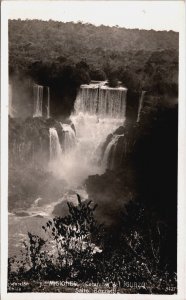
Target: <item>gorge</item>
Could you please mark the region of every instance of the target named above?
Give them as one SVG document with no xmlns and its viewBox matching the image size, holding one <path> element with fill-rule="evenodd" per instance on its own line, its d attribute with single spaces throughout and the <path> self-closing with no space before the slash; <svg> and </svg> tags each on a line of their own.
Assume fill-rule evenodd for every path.
<svg viewBox="0 0 186 300">
<path fill-rule="evenodd" d="M 88 85 L 81 85 L 75 101 L 74 110 L 68 118 L 55 119 L 50 109 L 50 87 L 39 85 L 33 83 L 33 93 L 29 92 L 32 96 L 30 99 L 32 106 L 29 118 L 20 120 L 16 115 L 12 114 L 12 110 L 17 111 L 16 104 L 12 99 L 13 97 L 11 84 L 9 90 L 10 104 L 9 108 L 10 122 L 9 161 L 10 171 L 10 201 L 9 205 L 11 213 L 10 217 L 12 226 L 19 221 L 24 221 L 18 215 L 24 219 L 24 215 L 32 217 L 32 203 L 38 198 L 39 211 L 37 215 L 42 217 L 46 207 L 55 207 L 57 201 L 61 202 L 61 197 L 57 200 L 58 194 L 53 193 L 53 201 L 44 199 L 42 195 L 46 196 L 46 192 L 42 188 L 49 192 L 52 188 L 44 186 L 38 187 L 39 183 L 33 183 L 32 189 L 29 193 L 27 204 L 22 199 L 22 192 L 15 195 L 11 186 L 12 174 L 16 174 L 20 177 L 31 173 L 37 177 L 40 172 L 51 174 L 56 182 L 60 182 L 63 187 L 61 191 L 63 195 L 69 191 L 74 189 L 74 195 L 79 189 L 82 195 L 87 194 L 84 190 L 84 183 L 88 176 L 98 174 L 103 174 L 107 168 L 112 170 L 114 167 L 115 154 L 117 147 L 117 143 L 123 135 L 115 134 L 105 149 L 103 147 L 109 135 L 113 133 L 119 126 L 124 126 L 126 116 L 127 94 L 127 89 L 123 87 L 113 88 L 108 87 L 105 82 L 93 82 Z M 16 197 L 16 203 L 11 200 Z M 24 190 L 29 188 L 23 185 Z M 20 187 L 22 183 L 16 182 Z M 40 180 L 43 180 L 41 175 Z"/>
<path fill-rule="evenodd" d="M 137 109 L 133 111 L 134 120 L 127 117 L 127 89 L 122 87 L 116 88 L 107 87 L 104 83 L 93 82 L 88 85 L 81 85 L 74 104 L 74 110 L 68 118 L 51 118 L 52 110 L 48 119 L 47 109 L 50 105 L 50 88 L 34 84 L 35 93 L 33 99 L 33 112 L 32 116 L 21 121 L 17 118 L 13 118 L 10 111 L 10 120 L 9 180 L 9 256 L 17 254 L 20 249 L 22 241 L 27 237 L 27 230 L 42 237 L 41 227 L 54 216 L 63 216 L 68 213 L 66 207 L 67 201 L 78 206 L 76 196 L 77 192 L 81 196 L 83 201 L 88 198 L 94 200 L 98 205 L 95 216 L 99 222 L 103 222 L 112 231 L 119 232 L 119 228 L 122 221 L 121 212 L 131 200 L 143 197 L 143 201 L 150 211 L 154 209 L 158 212 L 158 216 L 168 223 L 172 233 L 176 229 L 175 222 L 169 222 L 175 208 L 174 200 L 176 192 L 174 183 L 176 174 L 175 149 L 177 114 L 174 103 L 169 103 L 169 107 L 163 107 L 162 103 L 158 104 L 158 97 L 148 96 L 148 92 L 139 93 Z M 171 160 L 173 170 L 169 175 L 169 180 L 164 180 L 164 188 L 161 184 L 162 177 L 166 172 Z M 175 248 L 169 255 L 170 264 L 175 268 Z M 166 194 L 170 179 L 172 185 L 168 199 Z M 159 200 L 150 194 L 151 190 L 159 193 Z M 173 242 L 176 235 L 168 237 L 168 244 Z M 159 173 L 159 165 L 163 166 L 161 177 Z M 167 200 L 170 200 L 169 206 L 170 210 L 166 210 Z M 152 187 L 146 190 L 146 183 Z M 168 156 L 167 152 L 174 145 Z M 144 162 L 148 159 L 149 166 Z M 156 121 L 157 114 L 160 119 Z M 161 258 L 165 260 L 164 253 Z M 43 103 L 47 103 L 46 109 Z M 164 197 L 164 204 L 161 203 Z"/>
<path fill-rule="evenodd" d="M 74 106 L 74 110 L 66 123 L 56 120 L 55 122 L 57 127 L 50 127 L 50 94 L 50 88 L 35 84 L 33 84 L 33 122 L 30 118 L 30 124 L 44 121 L 47 124 L 45 129 L 35 141 L 31 137 L 28 142 L 22 142 L 14 143 L 11 150 L 14 157 L 25 157 L 25 153 L 31 151 L 34 158 L 34 164 L 38 153 L 45 152 L 46 156 L 50 157 L 49 161 L 45 161 L 45 165 L 50 164 L 50 168 L 59 175 L 62 171 L 64 180 L 71 170 L 67 168 L 72 168 L 71 172 L 82 174 L 83 177 L 82 182 L 87 176 L 96 172 L 100 173 L 104 171 L 107 165 L 106 157 L 109 155 L 107 146 L 104 162 L 98 166 L 103 145 L 109 134 L 116 130 L 118 126 L 124 125 L 126 114 L 126 107 L 127 89 L 123 87 L 111 88 L 105 85 L 105 81 L 86 85 L 82 85 L 78 92 Z M 43 132 L 46 134 L 47 126 L 48 128 L 48 142 L 46 136 L 42 141 Z M 37 145 L 36 154 L 33 149 L 34 141 Z M 13 119 L 12 111 L 13 103 L 10 107 L 10 115 Z M 112 141 L 112 145 L 116 147 L 117 137 L 115 143 Z M 46 144 L 48 144 L 49 149 L 45 148 Z M 37 156 L 41 159 L 42 154 Z M 31 136 L 34 134 L 32 129 Z M 38 146 L 40 143 L 40 150 Z M 12 97 L 10 92 L 10 98 Z M 68 181 L 70 183 L 70 177 Z M 85 175 L 83 176 L 84 171 Z"/>
<path fill-rule="evenodd" d="M 151 120 L 150 113 L 156 109 L 158 97 L 149 96 L 147 92 L 136 93 L 134 98 L 137 103 L 132 107 L 130 103 L 131 97 L 127 98 L 127 88 L 121 86 L 114 88 L 109 87 L 106 81 L 97 82 L 93 81 L 89 84 L 84 84 L 79 88 L 74 105 L 74 109 L 69 117 L 56 118 L 52 110 L 50 110 L 51 94 L 49 86 L 38 85 L 34 83 L 31 87 L 33 89 L 32 98 L 32 107 L 30 117 L 20 122 L 17 122 L 18 118 L 12 118 L 12 111 L 17 110 L 12 103 L 10 107 L 10 126 L 15 122 L 16 126 L 10 127 L 10 153 L 9 160 L 11 169 L 14 173 L 19 163 L 24 173 L 31 169 L 37 174 L 41 170 L 50 174 L 57 182 L 61 182 L 61 193 L 63 194 L 71 190 L 77 191 L 79 188 L 84 195 L 86 186 L 92 196 L 92 185 L 91 181 L 96 175 L 105 176 L 109 170 L 117 173 L 120 169 L 123 170 L 123 165 L 125 160 L 129 155 L 139 137 L 137 131 L 146 131 L 149 125 L 144 122 Z M 37 192 L 35 196 L 30 195 L 32 199 L 30 203 L 34 201 L 34 197 L 39 197 L 43 194 L 42 187 L 38 192 L 38 185 L 36 182 L 34 189 Z M 116 217 L 109 217 L 105 214 L 105 222 L 109 224 L 113 222 Z M 54 198 L 53 202 L 56 203 L 58 195 L 53 194 Z M 17 199 L 17 203 L 22 202 L 22 195 L 18 196 L 20 200 Z M 24 210 L 24 205 L 18 205 L 19 210 Z M 43 187 L 48 191 L 49 187 Z M 11 92 L 9 97 L 12 98 Z M 96 202 L 100 203 L 97 198 Z M 103 217 L 102 211 L 100 216 Z M 109 200 L 111 196 L 107 196 Z"/>
</svg>

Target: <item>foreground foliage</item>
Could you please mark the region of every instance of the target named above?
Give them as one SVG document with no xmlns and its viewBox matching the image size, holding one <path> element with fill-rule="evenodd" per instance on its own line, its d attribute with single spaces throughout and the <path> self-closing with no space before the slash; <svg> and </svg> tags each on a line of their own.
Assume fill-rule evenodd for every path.
<svg viewBox="0 0 186 300">
<path fill-rule="evenodd" d="M 21 291 L 48 291 L 40 283 L 50 281 L 59 282 L 63 281 L 67 282 L 73 282 L 75 286 L 80 286 L 89 285 L 89 292 L 92 292 L 92 288 L 95 284 L 115 292 L 124 293 L 166 293 L 170 294 L 176 292 L 176 274 L 168 272 L 168 266 L 161 264 L 161 243 L 166 234 L 165 227 L 154 221 L 149 222 L 147 218 L 147 212 L 143 206 L 134 202 L 129 203 L 123 216 L 123 223 L 119 231 L 115 236 L 112 231 L 96 221 L 95 214 L 96 205 L 93 205 L 91 201 L 82 201 L 78 194 L 78 205 L 74 206 L 72 203 L 68 203 L 69 211 L 68 215 L 64 217 L 56 217 L 48 222 L 42 227 L 45 233 L 45 239 L 28 232 L 28 240 L 24 242 L 24 250 L 21 250 L 21 256 L 9 258 L 9 292 L 14 284 L 22 282 L 27 282 L 26 287 L 21 287 Z"/>
</svg>

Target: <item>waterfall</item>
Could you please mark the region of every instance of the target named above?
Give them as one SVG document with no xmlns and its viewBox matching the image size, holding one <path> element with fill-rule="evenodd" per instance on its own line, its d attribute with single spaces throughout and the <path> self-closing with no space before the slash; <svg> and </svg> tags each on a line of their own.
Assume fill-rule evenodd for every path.
<svg viewBox="0 0 186 300">
<path fill-rule="evenodd" d="M 139 101 L 138 112 L 137 117 L 137 121 L 135 122 L 139 122 L 140 120 L 141 110 L 142 110 L 144 98 L 146 91 L 142 91 Z"/>
<path fill-rule="evenodd" d="M 59 140 L 58 134 L 56 129 L 55 128 L 51 128 L 49 129 L 50 145 L 50 161 L 54 161 L 62 159 L 61 158 L 62 153 L 61 146 Z"/>
<path fill-rule="evenodd" d="M 47 106 L 46 104 L 47 108 L 46 106 L 47 110 L 47 118 L 50 118 L 50 88 L 49 87 L 45 87 L 47 88 Z"/>
<path fill-rule="evenodd" d="M 77 130 L 77 137 L 81 137 L 79 138 L 82 139 L 82 143 L 87 144 L 86 149 L 84 149 L 84 155 L 89 155 L 89 163 L 92 159 L 92 163 L 95 164 L 99 162 L 99 157 L 95 157 L 101 154 L 100 150 L 102 145 L 106 139 L 108 135 L 115 131 L 119 126 L 123 125 L 125 120 L 126 110 L 126 101 L 127 89 L 123 87 L 112 88 L 105 85 L 105 83 L 101 84 L 95 83 L 97 84 L 82 85 L 79 91 L 75 104 L 75 113 L 72 118 L 74 123 Z M 104 161 L 101 165 L 102 171 L 107 167 L 107 162 L 110 156 L 110 151 L 113 151 L 114 147 L 118 140 L 117 135 L 111 142 L 106 149 L 104 157 Z M 90 146 L 89 153 L 87 150 Z"/>
<path fill-rule="evenodd" d="M 102 146 L 105 142 L 109 134 L 113 133 L 119 126 L 122 126 L 125 120 L 126 100 L 126 95 L 127 89 L 121 87 L 117 88 L 110 88 L 100 83 L 93 83 L 89 85 L 82 85 L 79 91 L 74 105 L 75 111 L 70 117 L 72 123 L 75 127 L 74 131 L 69 124 L 60 123 L 62 130 L 60 134 L 60 140 L 61 144 L 60 153 L 62 147 L 62 159 L 56 161 L 55 165 L 52 166 L 52 171 L 58 176 L 66 181 L 71 189 L 78 186 L 90 175 L 99 174 L 103 174 L 107 167 L 107 161 L 110 157 L 109 148 L 113 153 L 113 162 L 109 163 L 109 169 L 115 163 L 114 156 L 116 152 L 113 147 L 116 146 L 118 138 L 116 135 L 115 139 L 107 149 L 104 157 L 105 163 L 100 163 L 100 159 L 102 152 Z"/>
<path fill-rule="evenodd" d="M 126 109 L 126 95 L 127 91 L 126 89 L 121 87 L 117 88 L 109 88 L 105 86 L 104 86 L 100 88 L 98 104 L 98 114 L 103 117 L 108 116 L 112 118 L 123 118 L 125 117 Z"/>
<path fill-rule="evenodd" d="M 103 85 L 101 86 L 94 84 L 88 85 L 82 85 L 80 89 L 76 100 L 75 107 L 75 112 L 80 112 L 87 113 L 91 115 L 97 115 L 102 118 L 106 117 L 115 118 L 120 118 L 124 119 L 126 112 L 126 99 L 127 89 L 122 87 L 115 88 L 111 88 Z"/>
<path fill-rule="evenodd" d="M 96 114 L 97 110 L 98 94 L 98 87 L 96 86 L 94 86 L 91 88 L 85 85 L 81 87 L 77 96 L 77 98 L 75 104 L 75 110 L 78 111 L 85 112 L 83 113 L 88 112 L 91 114 Z"/>
<path fill-rule="evenodd" d="M 50 88 L 47 86 L 43 86 L 35 84 L 34 84 L 33 88 L 34 92 L 34 112 L 33 117 L 43 117 L 50 118 Z"/>
<path fill-rule="evenodd" d="M 43 99 L 43 86 L 35 84 L 34 83 L 34 88 L 33 86 L 34 92 L 34 112 L 33 117 L 42 117 L 42 113 Z"/>
<path fill-rule="evenodd" d="M 102 163 L 104 167 L 108 169 L 113 170 L 115 166 L 116 153 L 119 139 L 121 136 L 125 136 L 123 135 L 113 135 L 112 139 L 111 140 L 108 144 L 104 152 L 103 159 Z"/>
<path fill-rule="evenodd" d="M 75 133 L 71 126 L 68 124 L 64 124 L 60 123 L 62 128 L 62 132 L 64 137 L 63 138 L 62 148 L 65 154 L 69 153 L 69 151 L 73 150 L 76 144 L 76 138 Z"/>
</svg>

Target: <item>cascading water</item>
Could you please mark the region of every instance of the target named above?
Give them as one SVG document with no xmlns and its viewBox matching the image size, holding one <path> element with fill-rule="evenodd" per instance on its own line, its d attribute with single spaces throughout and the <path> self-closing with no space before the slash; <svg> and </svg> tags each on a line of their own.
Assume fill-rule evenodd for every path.
<svg viewBox="0 0 186 300">
<path fill-rule="evenodd" d="M 118 144 L 120 138 L 124 136 L 125 135 L 113 135 L 104 152 L 103 159 L 102 163 L 105 168 L 108 169 L 112 170 L 115 168 L 116 160 L 115 162 L 117 156 L 117 160 L 118 158 L 116 153 Z"/>
<path fill-rule="evenodd" d="M 90 84 L 91 85 L 84 85 L 81 87 L 76 100 L 75 107 L 76 112 L 82 112 L 87 113 L 91 115 L 97 115 L 102 118 L 106 117 L 115 118 L 120 118 L 124 119 L 126 111 L 126 99 L 127 89 L 122 87 L 115 88 L 111 88 L 106 86 L 102 86 Z"/>
<path fill-rule="evenodd" d="M 139 101 L 138 111 L 137 120 L 136 122 L 139 122 L 140 120 L 141 110 L 142 110 L 144 98 L 146 91 L 142 91 Z"/>
<path fill-rule="evenodd" d="M 101 146 L 105 141 L 108 135 L 114 131 L 118 126 L 123 125 L 125 119 L 126 107 L 126 99 L 127 89 L 122 87 L 116 88 L 111 88 L 107 86 L 103 85 L 89 84 L 91 85 L 83 85 L 80 89 L 78 96 L 76 100 L 75 107 L 76 112 L 72 119 L 77 131 L 77 136 L 81 141 L 82 147 L 84 144 L 84 149 L 81 150 L 88 159 L 87 165 L 91 166 L 92 165 L 96 165 L 99 161 L 100 156 L 101 152 Z M 106 164 L 102 163 L 99 167 L 98 173 L 104 171 L 106 167 Z"/>
<path fill-rule="evenodd" d="M 64 124 L 60 123 L 62 128 L 63 137 L 63 141 L 62 145 L 63 144 L 62 148 L 64 152 L 64 154 L 68 154 L 71 150 L 73 150 L 76 144 L 76 138 L 75 133 L 71 126 L 68 124 Z"/>
<path fill-rule="evenodd" d="M 98 93 L 98 87 L 99 86 L 95 85 L 91 88 L 89 86 L 85 85 L 84 85 L 80 88 L 75 104 L 75 109 L 76 111 L 80 111 L 85 113 L 88 112 L 91 114 L 96 114 L 97 112 L 97 106 L 99 94 Z"/>
<path fill-rule="evenodd" d="M 47 118 L 50 118 L 50 88 L 49 87 L 45 87 L 47 88 L 47 103 L 46 107 L 47 113 Z"/>
<path fill-rule="evenodd" d="M 57 161 L 61 159 L 62 151 L 61 146 L 59 140 L 58 134 L 56 129 L 54 128 L 50 128 L 49 130 L 50 146 L 50 162 L 52 162 Z"/>
<path fill-rule="evenodd" d="M 125 118 L 126 96 L 127 89 L 123 88 L 111 88 L 97 85 L 98 84 L 82 85 L 75 101 L 75 113 L 71 116 L 71 120 L 75 127 L 76 131 L 76 144 L 72 146 L 72 137 L 74 142 L 74 134 L 70 137 L 72 132 L 69 126 L 62 124 L 61 126 L 63 131 L 66 131 L 64 142 L 62 144 L 62 148 L 65 149 L 65 156 L 61 159 L 61 163 L 57 162 L 53 171 L 66 180 L 72 188 L 81 184 L 89 175 L 98 174 L 102 174 L 106 168 L 106 164 L 100 163 L 101 149 L 108 135 L 116 130 L 119 126 L 123 125 Z M 71 145 L 70 149 L 67 145 Z"/>
<path fill-rule="evenodd" d="M 115 149 L 115 146 L 117 143 L 119 136 L 115 135 L 117 136 L 114 136 L 108 144 L 105 150 L 103 158 L 103 163 L 102 161 L 103 165 L 107 168 L 108 167 L 109 157 L 111 153 L 111 151 L 114 147 Z"/>
<path fill-rule="evenodd" d="M 42 117 L 42 113 L 43 97 L 43 86 L 35 84 L 34 83 L 34 88 L 33 86 L 34 92 L 34 112 L 33 117 Z"/>
<path fill-rule="evenodd" d="M 33 88 L 34 92 L 34 112 L 33 117 L 43 117 L 50 118 L 50 88 L 47 86 L 43 86 L 35 84 L 34 84 Z"/>
<path fill-rule="evenodd" d="M 107 167 L 113 168 L 115 161 L 113 157 L 116 155 L 116 145 L 119 141 L 120 137 L 116 135 L 106 149 L 103 160 L 104 163 L 100 163 L 100 158 L 102 154 L 102 144 L 104 144 L 109 134 L 113 133 L 119 126 L 123 125 L 125 119 L 126 93 L 126 89 L 114 89 L 98 87 L 90 87 L 85 90 L 81 88 L 76 100 L 75 107 L 75 113 L 71 116 L 71 120 L 76 129 L 74 131 L 72 125 L 59 123 L 55 120 L 51 120 L 51 124 L 55 124 L 49 130 L 49 138 L 45 145 L 49 144 L 49 152 L 50 156 L 49 163 L 49 170 L 53 172 L 59 180 L 54 179 L 56 186 L 52 187 L 53 183 L 51 181 L 51 187 L 46 187 L 46 191 L 37 196 L 35 202 L 30 209 L 26 209 L 26 217 L 22 218 L 12 215 L 9 223 L 11 235 L 9 237 L 11 241 L 10 245 L 10 249 L 15 249 L 15 245 L 19 241 L 20 237 L 24 237 L 27 233 L 27 229 L 31 228 L 35 234 L 40 235 L 39 229 L 45 220 L 44 218 L 52 217 L 53 211 L 64 209 L 56 206 L 72 197 L 76 198 L 76 193 L 80 194 L 86 199 L 83 183 L 89 175 L 102 174 Z M 35 85 L 34 89 L 35 97 L 35 106 L 34 117 L 42 116 L 49 117 L 49 104 L 46 115 L 46 89 L 40 86 Z M 36 147 L 38 142 L 29 144 L 33 152 L 33 161 L 37 152 Z M 58 199 L 58 188 L 60 195 L 64 192 L 63 196 Z M 43 153 L 42 148 L 38 157 L 42 157 Z M 40 186 L 45 189 L 45 184 Z M 36 160 L 32 164 L 37 165 Z M 39 186 L 43 182 L 37 182 Z M 22 151 L 19 147 L 20 156 Z M 49 88 L 48 90 L 48 100 L 49 98 Z M 66 181 L 67 185 L 65 185 L 64 180 Z"/>
<path fill-rule="evenodd" d="M 108 116 L 112 118 L 123 118 L 125 117 L 126 109 L 126 95 L 127 91 L 126 89 L 121 87 L 117 88 L 109 88 L 105 86 L 104 86 L 100 88 L 98 106 L 98 114 L 103 117 Z"/>
</svg>

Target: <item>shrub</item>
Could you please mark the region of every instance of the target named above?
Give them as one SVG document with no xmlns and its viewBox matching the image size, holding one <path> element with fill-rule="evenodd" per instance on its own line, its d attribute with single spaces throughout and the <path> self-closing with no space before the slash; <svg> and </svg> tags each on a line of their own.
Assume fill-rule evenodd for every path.
<svg viewBox="0 0 186 300">
<path fill-rule="evenodd" d="M 15 257 L 9 258 L 8 270 L 9 274 L 9 283 L 27 279 L 30 283 L 30 290 L 38 291 L 37 284 L 43 280 L 56 281 L 56 280 L 73 281 L 81 286 L 85 283 L 95 283 L 108 288 L 115 288 L 115 291 L 126 292 L 126 287 L 128 293 L 164 293 L 171 294 L 176 292 L 176 274 L 168 272 L 167 266 L 162 266 L 160 262 L 161 250 L 161 240 L 159 228 L 157 233 L 152 234 L 155 222 L 147 222 L 147 212 L 142 205 L 134 203 L 129 204 L 123 217 L 124 219 L 119 231 L 114 235 L 112 231 L 97 223 L 94 216 L 96 205 L 93 206 L 91 201 L 87 201 L 82 202 L 78 194 L 78 205 L 75 207 L 72 203 L 68 203 L 69 213 L 66 217 L 56 217 L 48 222 L 42 227 L 45 233 L 46 240 L 28 232 L 28 241 L 24 243 L 25 250 L 21 250 L 21 258 Z M 126 282 L 133 283 L 133 286 L 126 286 Z"/>
</svg>

